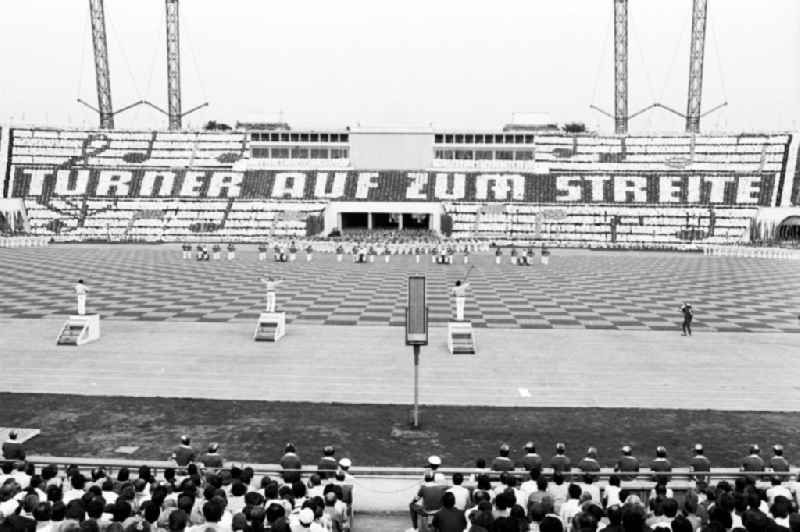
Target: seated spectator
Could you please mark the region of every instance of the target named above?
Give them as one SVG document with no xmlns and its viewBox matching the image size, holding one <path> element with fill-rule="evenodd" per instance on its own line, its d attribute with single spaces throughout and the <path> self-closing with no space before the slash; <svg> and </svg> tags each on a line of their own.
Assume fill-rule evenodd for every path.
<svg viewBox="0 0 800 532">
<path fill-rule="evenodd" d="M 181 468 L 185 468 L 189 464 L 195 461 L 196 457 L 196 453 L 194 449 L 191 445 L 189 436 L 184 435 L 180 439 L 180 444 L 174 448 L 170 458 Z"/>
<path fill-rule="evenodd" d="M 280 465 L 283 470 L 281 475 L 285 483 L 291 483 L 300 480 L 302 464 L 296 452 L 295 446 L 291 443 L 287 443 L 284 450 L 284 454 L 280 461 Z"/>
<path fill-rule="evenodd" d="M 335 457 L 335 447 L 328 445 L 323 448 L 323 454 L 317 466 L 317 471 L 321 479 L 325 479 L 332 475 L 338 468 L 338 463 Z"/>
<path fill-rule="evenodd" d="M 428 471 L 425 475 L 424 482 L 420 487 L 416 495 L 409 505 L 409 509 L 412 525 L 412 529 L 418 529 L 418 517 L 420 512 L 428 514 L 438 511 L 441 507 L 442 495 L 446 491 L 447 487 L 435 481 L 435 475 L 433 471 Z"/>
<path fill-rule="evenodd" d="M 581 496 L 582 492 L 581 488 L 575 484 L 569 484 L 567 491 L 567 499 L 561 506 L 559 512 L 559 516 L 563 524 L 568 528 L 572 525 L 572 520 L 580 511 L 580 505 L 579 500 Z"/>
<path fill-rule="evenodd" d="M 24 462 L 26 458 L 26 454 L 24 446 L 18 439 L 18 433 L 13 430 L 9 432 L 7 440 L 2 444 L 2 456 L 5 460 L 21 462 Z"/>
<path fill-rule="evenodd" d="M 564 477 L 559 470 L 553 473 L 553 482 L 548 485 L 547 492 L 551 496 L 556 514 L 560 513 L 560 507 L 566 500 L 569 485 L 564 483 Z"/>
<path fill-rule="evenodd" d="M 493 459 L 491 466 L 492 471 L 497 471 L 502 472 L 511 471 L 514 469 L 514 465 L 512 461 L 509 457 L 510 451 L 510 447 L 504 443 L 499 447 L 499 455 Z"/>
<path fill-rule="evenodd" d="M 455 507 L 455 498 L 454 494 L 448 491 L 442 497 L 442 507 L 433 517 L 432 526 L 438 532 L 462 532 L 468 526 L 463 512 Z"/>
<path fill-rule="evenodd" d="M 452 480 L 454 485 L 448 489 L 446 493 L 452 493 L 455 500 L 454 507 L 464 512 L 470 503 L 470 491 L 466 488 L 462 486 L 463 480 L 463 474 L 458 472 L 453 474 Z"/>
<path fill-rule="evenodd" d="M 223 467 L 223 459 L 219 452 L 219 445 L 216 443 L 211 443 L 208 448 L 207 452 L 202 454 L 199 460 L 203 465 L 205 467 L 209 469 L 218 469 Z"/>
</svg>

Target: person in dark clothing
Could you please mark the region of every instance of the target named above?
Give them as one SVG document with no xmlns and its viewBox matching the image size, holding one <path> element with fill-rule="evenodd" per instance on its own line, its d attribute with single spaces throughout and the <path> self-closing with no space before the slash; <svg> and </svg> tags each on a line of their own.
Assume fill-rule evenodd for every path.
<svg viewBox="0 0 800 532">
<path fill-rule="evenodd" d="M 442 496 L 442 508 L 433 516 L 432 525 L 437 532 L 461 532 L 467 527 L 467 523 L 464 512 L 455 508 L 455 498 L 453 493 L 447 492 Z"/>
<path fill-rule="evenodd" d="M 691 325 L 693 318 L 693 312 L 692 305 L 688 303 L 684 303 L 681 307 L 681 311 L 683 314 L 682 333 L 683 337 L 687 335 L 692 336 Z"/>
</svg>

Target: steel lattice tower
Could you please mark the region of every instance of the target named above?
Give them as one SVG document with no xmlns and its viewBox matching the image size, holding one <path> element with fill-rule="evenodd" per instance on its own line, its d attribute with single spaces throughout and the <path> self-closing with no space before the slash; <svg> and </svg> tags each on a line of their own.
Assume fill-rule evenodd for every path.
<svg viewBox="0 0 800 532">
<path fill-rule="evenodd" d="M 106 32 L 103 0 L 89 0 L 93 43 L 95 61 L 96 83 L 99 110 L 100 114 L 100 129 L 114 129 L 114 116 L 112 103 Z"/>
<path fill-rule="evenodd" d="M 626 134 L 628 130 L 628 0 L 614 0 L 614 56 L 615 72 L 614 95 L 615 109 L 614 107 L 615 129 L 616 134 Z"/>
<path fill-rule="evenodd" d="M 178 0 L 165 0 L 166 10 L 167 63 L 168 103 L 169 130 L 181 130 L 182 124 L 180 57 L 179 18 L 179 9 Z"/>
<path fill-rule="evenodd" d="M 693 133 L 698 133 L 700 128 L 701 108 L 703 77 L 703 68 L 707 19 L 707 0 L 694 0 L 693 5 L 691 42 L 690 49 L 690 63 L 686 121 L 686 132 Z"/>
</svg>

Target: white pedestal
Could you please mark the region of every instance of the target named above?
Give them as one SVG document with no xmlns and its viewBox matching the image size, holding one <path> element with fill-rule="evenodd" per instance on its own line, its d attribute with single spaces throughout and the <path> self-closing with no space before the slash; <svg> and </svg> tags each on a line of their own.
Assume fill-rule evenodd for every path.
<svg viewBox="0 0 800 532">
<path fill-rule="evenodd" d="M 258 259 L 260 261 L 265 261 L 266 259 L 266 252 L 259 252 Z"/>
<path fill-rule="evenodd" d="M 276 342 L 285 335 L 285 312 L 264 312 L 260 314 L 254 336 L 254 341 L 267 341 Z"/>
<path fill-rule="evenodd" d="M 100 328 L 100 316 L 97 314 L 89 314 L 87 315 L 71 315 L 65 323 L 57 338 L 57 345 L 82 345 L 99 339 L 101 335 Z"/>
<path fill-rule="evenodd" d="M 549 256 L 543 256 L 545 255 L 541 256 L 541 263 L 542 265 L 546 265 L 549 264 Z"/>
<path fill-rule="evenodd" d="M 474 355 L 477 351 L 476 344 L 472 327 L 471 322 L 463 321 L 448 322 L 448 348 L 451 354 L 455 355 L 464 354 Z"/>
<path fill-rule="evenodd" d="M 341 254 L 337 254 L 337 262 L 342 262 L 343 260 L 343 255 Z"/>
<path fill-rule="evenodd" d="M 369 261 L 370 263 L 374 263 L 375 261 L 375 256 L 373 255 L 369 255 Z"/>
<path fill-rule="evenodd" d="M 213 252 L 213 260 L 220 260 L 220 252 Z"/>
<path fill-rule="evenodd" d="M 234 260 L 235 258 L 235 252 L 230 251 L 228 252 L 227 253 L 227 259 L 230 260 Z"/>
<path fill-rule="evenodd" d="M 496 263 L 497 265 L 501 264 L 501 256 L 496 256 Z"/>
<path fill-rule="evenodd" d="M 390 262 L 390 257 L 389 255 L 385 255 L 385 262 L 388 263 Z"/>
</svg>

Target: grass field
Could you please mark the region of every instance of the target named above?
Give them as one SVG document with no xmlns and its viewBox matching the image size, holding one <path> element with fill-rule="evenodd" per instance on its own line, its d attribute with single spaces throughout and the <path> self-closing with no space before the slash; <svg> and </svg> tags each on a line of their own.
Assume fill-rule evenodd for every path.
<svg viewBox="0 0 800 532">
<path fill-rule="evenodd" d="M 408 406 L 320 404 L 316 403 L 76 396 L 72 395 L 0 393 L 0 426 L 41 428 L 42 434 L 29 442 L 29 453 L 58 456 L 127 457 L 113 452 L 120 445 L 140 446 L 130 458 L 165 459 L 181 434 L 190 434 L 196 447 L 219 441 L 225 459 L 256 463 L 276 463 L 286 442 L 292 440 L 307 463 L 315 463 L 324 445 L 336 445 L 338 456 L 349 456 L 357 466 L 422 466 L 428 454 L 440 454 L 447 466 L 470 467 L 478 457 L 492 459 L 500 442 L 508 442 L 518 457 L 525 441 L 534 440 L 544 456 L 549 457 L 557 440 L 565 442 L 572 457 L 577 459 L 589 444 L 598 448 L 602 465 L 613 465 L 621 444 L 632 444 L 643 463 L 654 455 L 656 445 L 666 445 L 675 466 L 686 463 L 692 444 L 702 441 L 714 466 L 735 468 L 751 443 L 760 443 L 766 455 L 772 443 L 784 444 L 787 457 L 795 463 L 800 457 L 800 413 L 616 409 L 590 408 L 555 408 L 425 407 L 422 411 L 422 426 L 420 431 L 410 431 Z"/>
</svg>

